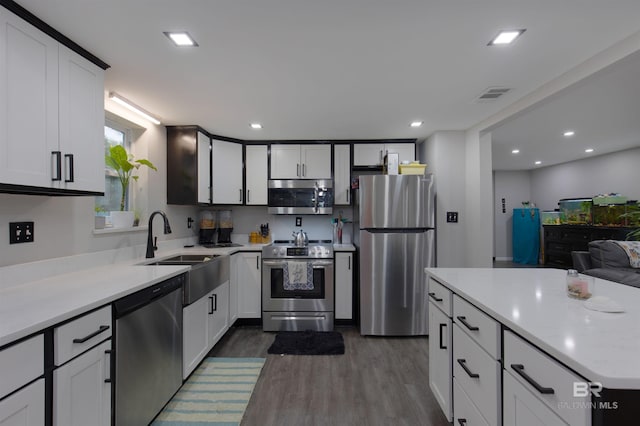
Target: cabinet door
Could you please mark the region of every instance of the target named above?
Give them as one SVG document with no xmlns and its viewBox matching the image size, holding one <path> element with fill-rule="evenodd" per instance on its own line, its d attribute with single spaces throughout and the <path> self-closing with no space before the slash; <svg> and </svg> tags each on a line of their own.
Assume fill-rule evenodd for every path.
<svg viewBox="0 0 640 426">
<path fill-rule="evenodd" d="M 271 179 L 296 179 L 302 177 L 302 165 L 300 161 L 300 145 L 290 144 L 273 144 L 271 147 L 271 156 L 270 160 L 271 168 Z"/>
<path fill-rule="evenodd" d="M 238 317 L 238 275 L 239 265 L 242 259 L 241 254 L 236 253 L 230 256 L 230 271 L 229 306 L 229 326 L 232 326 Z"/>
<path fill-rule="evenodd" d="M 211 348 L 216 344 L 228 329 L 229 301 L 229 280 L 215 289 L 207 298 L 209 301 L 210 336 L 211 338 L 209 346 Z"/>
<path fill-rule="evenodd" d="M 511 426 L 563 426 L 567 424 L 561 418 L 542 402 L 520 383 L 512 377 L 510 373 L 503 371 L 503 376 L 504 392 L 503 396 L 504 424 Z"/>
<path fill-rule="evenodd" d="M 213 195 L 212 199 L 214 204 L 242 204 L 243 200 L 243 189 L 242 178 L 243 174 L 242 145 L 237 143 L 223 141 L 212 139 L 213 160 L 212 173 L 212 189 Z"/>
<path fill-rule="evenodd" d="M 210 304 L 209 297 L 205 296 L 183 309 L 183 378 L 186 379 L 206 355 L 210 348 L 210 335 L 209 308 Z"/>
<path fill-rule="evenodd" d="M 197 134 L 197 177 L 198 181 L 197 188 L 197 203 L 212 204 L 211 185 L 212 150 L 210 138 L 203 133 L 198 131 Z"/>
<path fill-rule="evenodd" d="M 0 401 L 0 426 L 41 426 L 45 424 L 45 388 L 44 379 L 40 379 L 35 382 L 15 393 L 7 398 Z"/>
<path fill-rule="evenodd" d="M 353 274 L 352 269 L 353 261 L 353 257 L 352 253 L 335 253 L 335 319 L 352 319 L 353 315 L 352 311 L 353 299 Z"/>
<path fill-rule="evenodd" d="M 331 179 L 331 145 L 316 144 L 318 145 L 301 145 L 300 156 L 300 160 L 302 165 L 301 170 L 301 178 L 306 179 Z"/>
<path fill-rule="evenodd" d="M 66 189 L 98 192 L 103 193 L 105 189 L 104 168 L 104 70 L 62 45 L 59 48 L 59 127 L 60 136 L 59 143 L 63 158 L 63 178 L 61 186 Z"/>
<path fill-rule="evenodd" d="M 334 205 L 347 205 L 351 204 L 351 196 L 350 173 L 351 166 L 350 161 L 350 145 L 334 145 Z"/>
<path fill-rule="evenodd" d="M 246 195 L 245 197 L 246 205 L 267 205 L 268 166 L 267 146 L 257 145 L 248 145 L 246 148 Z"/>
<path fill-rule="evenodd" d="M 415 144 L 411 143 L 402 143 L 400 144 L 385 144 L 385 152 L 395 152 L 399 154 L 399 162 L 406 161 L 415 161 Z"/>
<path fill-rule="evenodd" d="M 46 187 L 57 186 L 59 182 L 51 180 L 61 171 L 54 167 L 54 152 L 58 152 L 58 43 L 51 38 L 5 9 L 0 7 L 0 183 Z"/>
<path fill-rule="evenodd" d="M 432 302 L 429 302 L 429 385 L 433 393 L 448 421 L 452 421 L 452 382 L 453 378 L 452 351 L 452 320 L 446 315 Z"/>
<path fill-rule="evenodd" d="M 53 374 L 54 390 L 53 424 L 60 426 L 75 426 L 94 425 L 109 426 L 111 422 L 111 392 L 110 373 L 111 339 L 103 343 L 55 370 Z"/>
<path fill-rule="evenodd" d="M 383 161 L 384 151 L 385 147 L 384 144 L 376 143 L 371 144 L 354 144 L 354 158 L 353 162 L 354 166 L 361 166 L 382 165 Z"/>
<path fill-rule="evenodd" d="M 237 254 L 238 258 L 238 268 L 237 272 L 238 278 L 238 318 L 261 318 L 261 253 L 257 252 L 246 252 Z"/>
</svg>

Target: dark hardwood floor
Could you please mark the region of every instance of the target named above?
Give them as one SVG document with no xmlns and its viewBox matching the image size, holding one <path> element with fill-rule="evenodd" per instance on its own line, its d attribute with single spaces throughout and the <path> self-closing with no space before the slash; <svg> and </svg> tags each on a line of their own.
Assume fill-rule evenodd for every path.
<svg viewBox="0 0 640 426">
<path fill-rule="evenodd" d="M 429 388 L 428 379 L 428 339 L 424 337 L 394 338 L 372 337 L 362 337 L 355 327 L 336 327 L 345 337 L 345 355 L 319 356 L 268 355 L 267 351 L 276 333 L 264 333 L 260 327 L 232 327 L 208 355 L 223 357 L 266 357 L 266 362 L 256 385 L 242 422 L 243 426 L 294 425 L 394 425 L 449 426 Z"/>
</svg>

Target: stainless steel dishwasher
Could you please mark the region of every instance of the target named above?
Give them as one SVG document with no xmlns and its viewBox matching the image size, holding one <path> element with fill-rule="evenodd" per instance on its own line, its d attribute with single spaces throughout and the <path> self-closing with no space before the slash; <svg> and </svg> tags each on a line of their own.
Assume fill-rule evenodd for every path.
<svg viewBox="0 0 640 426">
<path fill-rule="evenodd" d="M 115 325 L 115 426 L 135 426 L 146 425 L 156 416 L 182 385 L 182 289 L 186 281 L 187 274 L 182 274 L 120 299 L 114 303 Z"/>
</svg>

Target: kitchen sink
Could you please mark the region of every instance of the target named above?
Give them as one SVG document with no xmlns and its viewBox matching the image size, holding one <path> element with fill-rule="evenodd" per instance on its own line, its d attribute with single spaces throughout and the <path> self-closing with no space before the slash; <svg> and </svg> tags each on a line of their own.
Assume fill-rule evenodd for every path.
<svg viewBox="0 0 640 426">
<path fill-rule="evenodd" d="M 221 256 L 219 255 L 214 255 L 192 254 L 183 254 L 175 256 L 149 263 L 145 263 L 148 265 L 195 265 L 206 262 L 210 261 Z"/>
</svg>

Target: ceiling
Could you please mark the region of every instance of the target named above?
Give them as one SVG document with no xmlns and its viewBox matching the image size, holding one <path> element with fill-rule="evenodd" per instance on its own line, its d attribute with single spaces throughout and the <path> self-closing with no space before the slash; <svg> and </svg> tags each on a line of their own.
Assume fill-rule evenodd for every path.
<svg viewBox="0 0 640 426">
<path fill-rule="evenodd" d="M 115 91 L 159 117 L 166 125 L 197 124 L 214 134 L 254 140 L 425 138 L 437 130 L 463 130 L 474 126 L 548 82 L 623 39 L 640 31 L 640 2 L 636 0 L 482 0 L 323 0 L 188 0 L 16 0 L 22 6 L 112 66 L 105 74 L 106 91 Z M 536 123 L 527 125 L 525 116 L 496 130 L 496 146 L 501 148 L 517 144 L 521 149 L 553 139 L 539 130 L 545 129 L 544 116 L 557 116 L 552 110 L 531 111 Z M 576 127 L 575 145 L 590 133 L 581 126 L 594 122 L 588 117 L 569 120 L 570 107 L 559 105 L 554 108 L 568 118 L 562 126 Z M 511 46 L 486 46 L 499 30 L 526 28 L 526 32 Z M 162 31 L 187 30 L 200 46 L 196 48 L 175 48 Z M 493 102 L 476 102 L 476 98 L 487 88 L 497 86 L 513 88 L 508 94 Z M 417 120 L 425 122 L 421 128 L 410 128 L 409 123 Z M 508 162 L 497 155 L 498 168 L 507 167 Z M 264 127 L 259 130 L 250 129 L 251 122 L 260 122 Z M 600 128 L 599 138 L 609 134 Z"/>
</svg>

